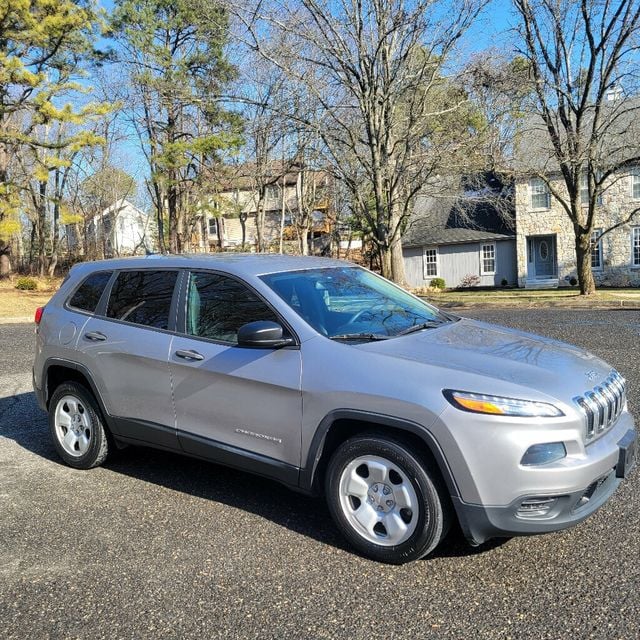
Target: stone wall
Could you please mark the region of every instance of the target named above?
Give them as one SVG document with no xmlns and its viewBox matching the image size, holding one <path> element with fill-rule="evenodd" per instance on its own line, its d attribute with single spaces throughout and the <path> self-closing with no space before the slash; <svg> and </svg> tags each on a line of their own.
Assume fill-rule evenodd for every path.
<svg viewBox="0 0 640 640">
<path fill-rule="evenodd" d="M 521 181 L 516 184 L 516 230 L 518 281 L 519 286 L 524 286 L 527 276 L 527 237 L 537 235 L 556 235 L 556 256 L 559 282 L 560 286 L 569 285 L 568 281 L 572 276 L 576 276 L 575 237 L 573 226 L 566 213 L 558 201 L 551 197 L 551 205 L 549 209 L 531 209 L 529 181 Z M 640 286 L 640 267 L 632 267 L 632 228 L 640 225 L 640 212 L 630 224 L 625 225 L 607 234 L 602 240 L 603 270 L 594 270 L 594 275 L 597 285 L 614 286 Z M 640 200 L 632 198 L 632 175 L 625 174 L 612 178 L 602 197 L 602 203 L 598 208 L 595 228 L 606 229 L 627 216 L 633 210 L 640 207 Z"/>
</svg>

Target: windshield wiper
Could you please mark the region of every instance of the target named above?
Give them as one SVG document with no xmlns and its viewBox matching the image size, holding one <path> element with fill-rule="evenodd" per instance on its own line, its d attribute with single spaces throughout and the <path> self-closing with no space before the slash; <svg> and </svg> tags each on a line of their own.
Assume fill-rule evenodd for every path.
<svg viewBox="0 0 640 640">
<path fill-rule="evenodd" d="M 430 320 L 412 326 L 405 329 L 396 334 L 396 336 L 400 336 L 409 334 L 426 329 L 434 328 L 446 323 L 445 321 L 439 320 Z"/>
<path fill-rule="evenodd" d="M 347 341 L 354 340 L 367 340 L 371 341 L 382 340 L 387 340 L 393 336 L 371 333 L 350 333 L 348 334 L 341 334 L 333 336 L 330 336 L 330 339 L 335 340 L 343 340 Z"/>
</svg>

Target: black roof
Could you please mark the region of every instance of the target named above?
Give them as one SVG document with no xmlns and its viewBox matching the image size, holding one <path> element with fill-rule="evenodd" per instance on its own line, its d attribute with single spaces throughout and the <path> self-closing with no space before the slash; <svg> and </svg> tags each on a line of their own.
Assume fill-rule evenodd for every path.
<svg viewBox="0 0 640 640">
<path fill-rule="evenodd" d="M 421 196 L 417 198 L 410 224 L 403 235 L 402 244 L 405 248 L 429 245 L 455 244 L 481 241 L 513 239 L 515 235 L 515 211 L 511 186 L 488 182 L 480 189 L 462 191 L 459 195 L 450 198 Z"/>
</svg>

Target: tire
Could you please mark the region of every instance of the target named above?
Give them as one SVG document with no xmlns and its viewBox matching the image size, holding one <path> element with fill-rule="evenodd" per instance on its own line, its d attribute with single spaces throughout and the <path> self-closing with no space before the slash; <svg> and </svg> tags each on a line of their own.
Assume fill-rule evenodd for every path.
<svg viewBox="0 0 640 640">
<path fill-rule="evenodd" d="M 66 464 L 77 469 L 88 469 L 101 465 L 107 458 L 109 451 L 109 441 L 107 432 L 103 424 L 97 404 L 92 393 L 83 386 L 75 382 L 68 382 L 62 384 L 55 389 L 49 404 L 49 427 L 56 451 Z"/>
<path fill-rule="evenodd" d="M 389 437 L 378 435 L 360 435 L 347 440 L 334 453 L 329 462 L 325 479 L 325 490 L 329 509 L 336 524 L 347 540 L 364 555 L 372 559 L 391 564 L 401 564 L 421 558 L 432 552 L 447 534 L 451 519 L 451 505 L 437 470 L 430 469 L 428 463 L 419 456 L 411 452 L 407 444 Z"/>
</svg>

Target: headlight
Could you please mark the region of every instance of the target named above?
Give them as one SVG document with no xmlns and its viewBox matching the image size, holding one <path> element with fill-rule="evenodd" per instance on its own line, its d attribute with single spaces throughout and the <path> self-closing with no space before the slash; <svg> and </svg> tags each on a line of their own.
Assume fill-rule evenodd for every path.
<svg viewBox="0 0 640 640">
<path fill-rule="evenodd" d="M 553 405 L 547 403 L 466 392 L 447 389 L 443 392 L 448 401 L 456 408 L 473 413 L 525 417 L 559 417 L 564 415 L 562 411 Z"/>
</svg>

